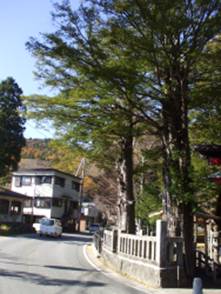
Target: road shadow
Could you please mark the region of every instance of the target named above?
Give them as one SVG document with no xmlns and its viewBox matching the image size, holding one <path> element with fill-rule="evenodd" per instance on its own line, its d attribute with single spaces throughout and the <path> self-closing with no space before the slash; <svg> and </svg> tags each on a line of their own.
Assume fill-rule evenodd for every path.
<svg viewBox="0 0 221 294">
<path fill-rule="evenodd" d="M 33 273 L 22 271 L 9 271 L 2 269 L 0 271 L 0 276 L 6 277 L 13 278 L 24 281 L 25 282 L 30 282 L 38 285 L 53 286 L 76 286 L 76 285 L 84 288 L 91 287 L 103 287 L 107 284 L 101 282 L 91 281 L 84 281 L 72 279 L 55 279 L 44 276 L 40 274 Z"/>
<path fill-rule="evenodd" d="M 42 240 L 50 242 L 74 243 L 87 243 L 92 242 L 93 238 L 94 237 L 90 234 L 77 234 L 63 233 L 61 237 L 57 238 L 48 236 L 40 236 L 37 234 L 29 234 L 20 236 L 20 238 L 24 238 L 33 239 Z"/>
<path fill-rule="evenodd" d="M 91 272 L 95 272 L 95 270 L 91 269 L 92 270 L 83 268 L 75 267 L 64 266 L 56 265 L 44 265 L 31 263 L 19 262 L 10 260 L 2 260 L 1 261 L 2 257 L 0 257 L 0 264 L 11 265 L 18 266 L 22 265 L 20 266 L 37 267 L 43 267 L 51 269 L 60 270 L 74 271 Z M 8 259 L 8 257 L 6 258 Z"/>
<path fill-rule="evenodd" d="M 95 270 L 91 270 L 82 268 L 74 267 L 61 266 L 55 265 L 44 265 L 44 267 L 52 269 L 64 270 L 75 271 L 95 272 Z"/>
</svg>

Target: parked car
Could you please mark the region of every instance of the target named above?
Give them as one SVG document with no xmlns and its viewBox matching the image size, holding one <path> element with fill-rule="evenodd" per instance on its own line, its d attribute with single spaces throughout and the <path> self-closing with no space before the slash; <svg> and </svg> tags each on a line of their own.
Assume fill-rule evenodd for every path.
<svg viewBox="0 0 221 294">
<path fill-rule="evenodd" d="M 100 225 L 98 224 L 94 224 L 96 223 L 92 224 L 89 226 L 89 233 L 94 233 L 98 231 L 99 231 L 100 227 Z"/>
<path fill-rule="evenodd" d="M 55 219 L 51 218 L 43 218 L 39 220 L 39 223 L 35 223 L 34 222 L 33 227 L 37 233 L 41 236 L 41 235 L 45 235 L 57 237 L 61 237 L 63 229 L 62 230 L 62 226 L 60 220 Z"/>
</svg>

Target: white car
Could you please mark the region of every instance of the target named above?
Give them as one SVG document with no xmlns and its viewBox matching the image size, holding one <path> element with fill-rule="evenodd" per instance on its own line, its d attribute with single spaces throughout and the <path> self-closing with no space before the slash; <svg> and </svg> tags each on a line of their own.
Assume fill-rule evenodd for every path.
<svg viewBox="0 0 221 294">
<path fill-rule="evenodd" d="M 57 237 L 61 237 L 62 233 L 62 226 L 60 220 L 55 219 L 51 218 L 43 218 L 41 219 L 40 219 L 39 223 L 34 223 L 33 226 L 34 230 L 35 228 L 36 233 L 38 233 L 41 237 L 41 235 L 45 235 Z"/>
</svg>

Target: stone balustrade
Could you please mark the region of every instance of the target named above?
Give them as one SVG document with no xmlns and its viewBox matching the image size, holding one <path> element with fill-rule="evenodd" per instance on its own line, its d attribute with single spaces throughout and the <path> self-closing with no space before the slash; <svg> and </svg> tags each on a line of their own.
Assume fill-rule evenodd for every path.
<svg viewBox="0 0 221 294">
<path fill-rule="evenodd" d="M 107 263 L 109 263 L 118 270 L 129 275 L 131 275 L 143 282 L 148 282 L 154 286 L 169 286 L 180 285 L 181 283 L 183 267 L 182 261 L 183 251 L 183 242 L 181 237 L 167 237 L 167 226 L 166 222 L 159 220 L 156 224 L 156 236 L 145 235 L 141 236 L 123 233 L 116 229 L 111 231 L 105 230 L 103 233 L 101 254 Z"/>
</svg>

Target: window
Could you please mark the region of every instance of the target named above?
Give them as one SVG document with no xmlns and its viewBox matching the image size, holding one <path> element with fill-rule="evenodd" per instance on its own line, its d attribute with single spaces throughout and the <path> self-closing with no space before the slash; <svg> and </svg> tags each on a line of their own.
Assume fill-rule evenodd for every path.
<svg viewBox="0 0 221 294">
<path fill-rule="evenodd" d="M 16 176 L 15 179 L 15 185 L 16 187 L 25 186 L 30 186 L 32 181 L 32 177 L 30 176 Z"/>
<path fill-rule="evenodd" d="M 74 201 L 70 201 L 70 208 L 73 209 L 77 209 L 78 207 L 78 202 Z"/>
<path fill-rule="evenodd" d="M 65 179 L 61 177 L 55 176 L 55 184 L 60 186 L 63 187 L 65 186 Z"/>
<path fill-rule="evenodd" d="M 27 199 L 26 201 L 25 199 L 24 206 L 24 207 L 29 208 L 27 207 L 32 207 L 33 201 L 32 203 L 32 199 Z"/>
<path fill-rule="evenodd" d="M 62 207 L 63 201 L 62 199 L 56 198 L 52 198 L 52 206 L 57 207 Z"/>
<path fill-rule="evenodd" d="M 17 176 L 15 178 L 15 185 L 16 187 L 20 187 L 21 185 L 21 177 Z"/>
<path fill-rule="evenodd" d="M 34 206 L 37 208 L 46 208 L 46 209 L 51 207 L 51 198 L 48 198 L 44 197 L 46 198 L 40 197 L 42 198 L 38 197 L 38 198 L 36 197 L 34 201 Z"/>
<path fill-rule="evenodd" d="M 35 181 L 36 185 L 40 185 L 45 183 L 50 184 L 51 184 L 52 180 L 52 177 L 50 176 L 37 176 L 35 179 Z"/>
<path fill-rule="evenodd" d="M 24 186 L 30 186 L 31 184 L 31 176 L 22 176 L 21 179 L 21 185 Z"/>
<path fill-rule="evenodd" d="M 11 202 L 10 213 L 14 215 L 19 215 L 21 212 L 21 202 L 17 201 L 13 201 Z"/>
<path fill-rule="evenodd" d="M 80 183 L 73 181 L 72 182 L 72 189 L 76 190 L 78 193 L 80 190 Z"/>
<path fill-rule="evenodd" d="M 0 214 L 8 214 L 9 208 L 9 201 L 4 199 L 0 199 Z"/>
</svg>

